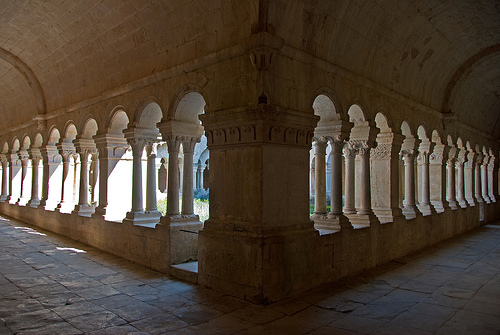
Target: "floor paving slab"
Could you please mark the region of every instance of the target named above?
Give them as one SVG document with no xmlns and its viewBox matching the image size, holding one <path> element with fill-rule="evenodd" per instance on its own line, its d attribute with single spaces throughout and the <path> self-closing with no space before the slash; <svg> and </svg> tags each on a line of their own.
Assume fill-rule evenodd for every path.
<svg viewBox="0 0 500 335">
<path fill-rule="evenodd" d="M 117 335 L 126 334 L 274 334 L 324 334 L 347 335 L 372 334 L 423 334 L 500 334 L 500 225 L 488 225 L 360 274 L 266 306 L 258 306 L 242 300 L 175 279 L 96 249 L 21 222 L 0 219 L 0 334 L 31 334 L 42 335 L 65 334 Z"/>
</svg>

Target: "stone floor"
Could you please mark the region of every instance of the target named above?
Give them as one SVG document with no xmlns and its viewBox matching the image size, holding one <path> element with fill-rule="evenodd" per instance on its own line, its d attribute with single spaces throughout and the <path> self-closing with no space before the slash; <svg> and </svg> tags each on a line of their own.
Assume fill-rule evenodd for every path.
<svg viewBox="0 0 500 335">
<path fill-rule="evenodd" d="M 347 279 L 265 307 L 255 305 L 174 279 L 54 234 L 18 222 L 0 218 L 0 334 L 162 334 L 171 332 L 177 334 L 435 334 L 500 334 L 500 225 L 487 225 L 409 257 L 395 261 L 359 276 Z"/>
</svg>

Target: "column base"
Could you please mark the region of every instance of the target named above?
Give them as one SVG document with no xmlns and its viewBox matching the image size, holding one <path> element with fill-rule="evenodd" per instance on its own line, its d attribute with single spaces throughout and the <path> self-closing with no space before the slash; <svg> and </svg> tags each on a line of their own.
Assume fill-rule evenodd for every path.
<svg viewBox="0 0 500 335">
<path fill-rule="evenodd" d="M 449 208 L 451 208 L 453 210 L 457 210 L 458 208 L 458 202 L 455 200 L 447 200 L 448 202 Z"/>
<path fill-rule="evenodd" d="M 179 264 L 191 261 L 195 261 L 198 260 L 198 236 L 199 232 L 203 227 L 203 223 L 199 221 L 198 215 L 169 215 L 161 218 L 160 223 L 170 228 L 170 261 L 171 265 Z"/>
<path fill-rule="evenodd" d="M 327 214 L 315 214 L 311 216 L 311 219 L 314 223 L 314 228 L 318 230 L 325 230 L 338 231 L 350 229 L 353 229 L 352 225 L 347 217 L 341 214 L 339 215 L 331 214 L 325 215 Z"/>
<path fill-rule="evenodd" d="M 123 219 L 123 223 L 130 223 L 137 226 L 141 226 L 150 228 L 154 228 L 160 221 L 161 213 L 157 211 L 147 211 L 149 212 L 141 211 L 133 211 L 126 213 L 126 217 Z"/>
<path fill-rule="evenodd" d="M 319 285 L 323 279 L 321 274 L 326 270 L 318 268 L 321 262 L 317 262 L 317 258 L 323 256 L 318 248 L 317 240 L 319 236 L 318 232 L 309 224 L 310 228 L 283 232 L 271 232 L 266 236 L 247 232 L 208 230 L 201 230 L 199 236 L 199 264 L 198 283 L 203 286 L 259 304 L 268 304 L 310 289 Z"/>
<path fill-rule="evenodd" d="M 409 220 L 417 218 L 417 207 L 414 205 L 410 206 L 406 206 L 402 209 L 402 213 L 405 217 L 408 221 Z"/>
<path fill-rule="evenodd" d="M 8 200 L 8 196 L 7 195 L 3 195 L 1 196 L 0 197 L 0 202 L 4 202 Z"/>
<path fill-rule="evenodd" d="M 430 203 L 428 204 L 421 204 L 417 205 L 418 210 L 421 212 L 423 216 L 428 216 L 437 213 L 437 212 Z"/>
<path fill-rule="evenodd" d="M 441 201 L 431 201 L 431 204 L 437 213 L 443 213 L 445 210 L 445 206 L 443 202 Z"/>
<path fill-rule="evenodd" d="M 372 213 L 370 214 L 354 214 L 346 215 L 354 229 L 358 229 L 367 228 L 373 225 L 377 225 L 381 223 L 380 222 L 378 218 Z"/>
<path fill-rule="evenodd" d="M 474 198 L 466 198 L 466 200 L 469 205 L 469 206 L 473 207 L 477 206 L 476 205 Z"/>
<path fill-rule="evenodd" d="M 80 215 L 78 216 L 91 217 L 95 210 L 95 207 L 91 205 L 79 205 L 74 208 L 73 213 Z"/>
<path fill-rule="evenodd" d="M 27 204 L 29 207 L 34 208 L 38 208 L 39 204 L 40 206 L 41 201 L 37 199 L 35 200 L 31 199 Z"/>
<path fill-rule="evenodd" d="M 467 207 L 467 203 L 465 199 L 461 200 L 460 201 L 459 199 L 458 204 L 461 208 L 465 208 Z"/>
<path fill-rule="evenodd" d="M 393 208 L 395 209 L 387 208 L 372 208 L 375 215 L 377 217 L 381 224 L 390 223 L 390 222 L 394 222 L 395 218 L 398 217 L 403 216 L 402 212 L 400 208 Z"/>
</svg>

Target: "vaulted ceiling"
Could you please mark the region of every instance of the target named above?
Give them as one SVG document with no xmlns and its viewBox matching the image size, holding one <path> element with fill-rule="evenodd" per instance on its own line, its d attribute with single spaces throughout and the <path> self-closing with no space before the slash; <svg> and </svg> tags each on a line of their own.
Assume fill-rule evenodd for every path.
<svg viewBox="0 0 500 335">
<path fill-rule="evenodd" d="M 268 30 L 283 38 L 287 44 L 306 51 L 371 80 L 443 113 L 449 113 L 463 122 L 500 139 L 500 4 L 497 0 L 422 0 L 408 1 L 386 0 L 246 0 L 152 0 L 119 1 L 115 0 L 0 0 L 0 108 L 3 129 L 29 121 L 38 113 L 51 112 L 129 82 L 203 55 L 243 41 L 251 32 L 252 16 L 256 6 L 265 6 L 268 10 Z"/>
</svg>

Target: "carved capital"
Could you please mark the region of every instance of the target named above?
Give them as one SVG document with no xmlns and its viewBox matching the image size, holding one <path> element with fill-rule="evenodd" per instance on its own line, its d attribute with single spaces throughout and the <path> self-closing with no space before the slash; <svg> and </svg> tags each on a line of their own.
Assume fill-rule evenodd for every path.
<svg viewBox="0 0 500 335">
<path fill-rule="evenodd" d="M 374 159 L 390 159 L 392 155 L 393 144 L 383 143 L 379 143 L 376 148 L 374 148 L 371 152 L 371 158 Z"/>
</svg>

